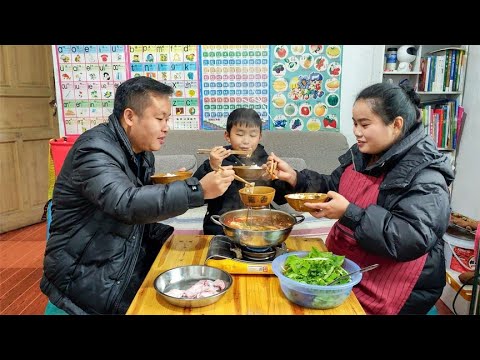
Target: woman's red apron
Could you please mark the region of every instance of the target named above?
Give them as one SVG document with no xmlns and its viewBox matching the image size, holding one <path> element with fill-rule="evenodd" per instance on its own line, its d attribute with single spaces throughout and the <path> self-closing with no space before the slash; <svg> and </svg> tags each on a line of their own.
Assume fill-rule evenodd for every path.
<svg viewBox="0 0 480 360">
<path fill-rule="evenodd" d="M 336 222 L 329 233 L 326 243 L 328 250 L 339 255 L 343 255 L 355 262 L 361 267 L 377 263 L 381 265 L 377 269 L 364 273 L 361 281 L 353 290 L 361 305 L 368 314 L 397 314 L 405 303 L 418 279 L 426 261 L 427 254 L 415 260 L 406 262 L 398 262 L 393 259 L 369 253 L 359 246 L 351 229 Z M 379 187 L 383 180 L 383 176 L 379 177 L 368 176 L 353 170 L 353 165 L 349 165 L 341 176 L 339 187 L 339 193 L 345 197 L 348 201 L 362 208 L 366 208 L 370 205 L 377 203 Z"/>
</svg>

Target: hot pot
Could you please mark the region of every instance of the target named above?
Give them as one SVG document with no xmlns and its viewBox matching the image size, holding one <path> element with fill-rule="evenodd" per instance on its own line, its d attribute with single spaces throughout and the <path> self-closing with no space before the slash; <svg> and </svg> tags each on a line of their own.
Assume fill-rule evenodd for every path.
<svg viewBox="0 0 480 360">
<path fill-rule="evenodd" d="M 283 211 L 264 208 L 262 209 L 242 209 L 230 211 L 220 215 L 212 215 L 211 220 L 215 223 L 222 226 L 225 234 L 237 245 L 252 248 L 262 249 L 277 246 L 286 240 L 290 233 L 294 225 L 301 223 L 306 218 L 302 215 L 293 215 Z"/>
</svg>

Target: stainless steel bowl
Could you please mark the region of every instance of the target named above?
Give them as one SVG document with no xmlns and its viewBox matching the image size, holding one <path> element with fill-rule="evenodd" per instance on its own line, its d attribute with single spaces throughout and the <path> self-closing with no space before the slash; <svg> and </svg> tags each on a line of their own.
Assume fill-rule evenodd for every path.
<svg viewBox="0 0 480 360">
<path fill-rule="evenodd" d="M 302 215 L 295 215 L 282 211 L 265 208 L 263 209 L 245 209 L 235 210 L 227 212 L 222 215 L 212 215 L 211 220 L 215 223 L 222 226 L 225 234 L 236 244 L 242 246 L 246 246 L 252 248 L 266 248 L 279 245 L 287 239 L 294 225 L 301 223 L 306 218 Z M 254 225 L 255 221 L 248 223 L 245 221 L 248 215 L 251 222 L 252 217 L 264 218 L 270 224 L 279 226 L 273 230 L 249 230 L 247 225 Z M 245 228 L 238 228 L 231 226 L 231 221 L 241 222 L 245 223 Z"/>
<path fill-rule="evenodd" d="M 177 267 L 166 271 L 157 276 L 154 282 L 154 286 L 159 295 L 172 305 L 186 308 L 203 307 L 217 302 L 230 288 L 233 282 L 233 279 L 230 274 L 218 268 L 202 265 L 190 265 Z M 207 297 L 195 299 L 179 298 L 166 295 L 166 293 L 173 289 L 185 290 L 189 288 L 199 281 L 207 279 L 213 281 L 219 279 L 225 282 L 225 288 L 217 294 Z"/>
</svg>

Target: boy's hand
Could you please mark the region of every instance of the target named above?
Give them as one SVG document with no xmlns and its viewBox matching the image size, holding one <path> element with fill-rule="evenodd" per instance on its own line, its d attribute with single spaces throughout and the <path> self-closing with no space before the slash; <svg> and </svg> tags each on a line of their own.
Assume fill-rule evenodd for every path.
<svg viewBox="0 0 480 360">
<path fill-rule="evenodd" d="M 296 185 L 297 178 L 297 174 L 295 170 L 287 163 L 278 157 L 272 152 L 269 156 L 267 160 L 266 164 L 262 165 L 262 167 L 265 171 L 269 178 L 273 178 L 270 172 L 273 162 L 276 162 L 276 166 L 274 165 L 273 177 L 287 182 L 293 187 Z"/>
<path fill-rule="evenodd" d="M 218 170 L 219 166 L 221 166 L 223 159 L 227 158 L 230 154 L 231 152 L 232 151 L 221 146 L 217 146 L 213 148 L 212 149 L 209 155 L 209 159 L 210 167 L 214 170 Z"/>
<path fill-rule="evenodd" d="M 203 188 L 204 194 L 204 200 L 212 199 L 222 195 L 228 188 L 234 179 L 234 175 L 235 173 L 232 166 L 224 166 L 222 171 L 214 171 L 210 172 L 203 177 L 199 182 Z"/>
</svg>

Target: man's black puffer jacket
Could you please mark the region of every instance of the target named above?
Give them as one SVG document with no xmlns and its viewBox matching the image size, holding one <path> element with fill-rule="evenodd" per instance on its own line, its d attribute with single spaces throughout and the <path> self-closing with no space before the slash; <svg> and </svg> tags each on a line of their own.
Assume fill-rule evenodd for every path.
<svg viewBox="0 0 480 360">
<path fill-rule="evenodd" d="M 379 189 L 378 203 L 363 209 L 350 202 L 344 215 L 339 219 L 340 223 L 354 230 L 354 236 L 361 247 L 372 253 L 402 261 L 409 261 L 428 254 L 424 268 L 411 294 L 400 313 L 417 314 L 426 314 L 440 296 L 445 285 L 445 264 L 442 238 L 448 226 L 450 213 L 450 200 L 448 186 L 453 180 L 453 173 L 447 157 L 439 152 L 430 137 L 424 133 L 423 126 L 419 124 L 399 142 L 386 151 L 373 165 L 367 166 L 368 157 L 359 152 L 357 144 L 353 145 L 347 152 L 339 158 L 340 166 L 330 175 L 322 175 L 310 170 L 304 170 L 298 173 L 296 189 L 292 189 L 287 183 L 276 181 L 277 193 L 298 192 L 326 192 L 330 190 L 338 192 L 340 178 L 345 168 L 354 162 L 356 170 L 371 176 L 385 175 Z"/>
<path fill-rule="evenodd" d="M 108 122 L 97 126 L 87 131 L 78 138 L 66 158 L 54 187 L 52 211 L 52 221 L 44 259 L 44 273 L 39 286 L 53 304 L 71 314 L 109 314 L 124 313 L 160 248 L 174 229 L 156 222 L 182 214 L 190 208 L 204 205 L 203 192 L 197 179 L 193 178 L 165 185 L 152 185 L 150 177 L 154 172 L 154 157 L 152 152 L 144 152 L 140 160 L 140 169 L 125 132 L 116 117 L 111 115 Z"/>
</svg>

